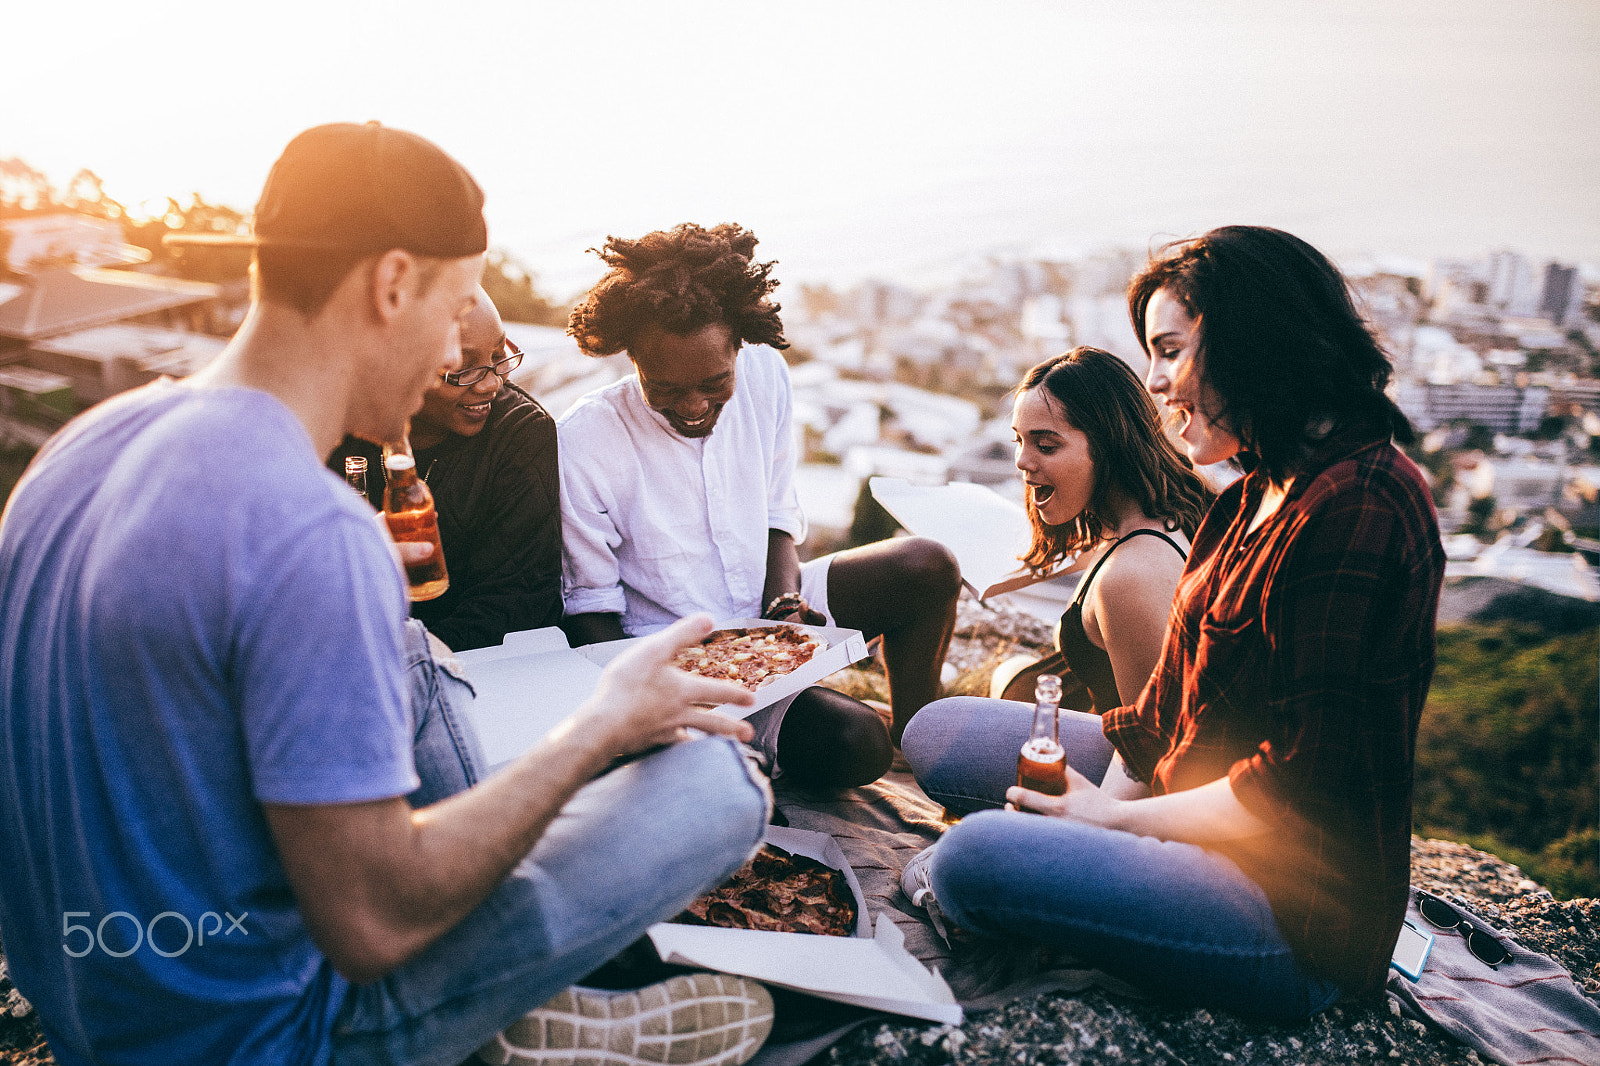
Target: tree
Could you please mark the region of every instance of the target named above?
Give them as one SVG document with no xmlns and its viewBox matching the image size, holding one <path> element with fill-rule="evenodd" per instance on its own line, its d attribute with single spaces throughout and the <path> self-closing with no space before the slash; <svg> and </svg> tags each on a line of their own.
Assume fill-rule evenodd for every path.
<svg viewBox="0 0 1600 1066">
<path fill-rule="evenodd" d="M 1440 628 L 1437 665 L 1417 740 L 1415 790 L 1416 822 L 1421 826 L 1467 834 L 1488 834 L 1533 853 L 1572 834 L 1596 828 L 1600 790 L 1600 716 L 1596 710 L 1596 692 L 1600 690 L 1600 634 L 1591 627 L 1575 633 L 1553 635 L 1545 628 L 1518 621 Z"/>
<path fill-rule="evenodd" d="M 46 176 L 18 158 L 0 159 L 0 217 L 13 217 L 31 212 L 49 210 L 56 205 L 55 193 Z"/>
<path fill-rule="evenodd" d="M 536 275 L 508 253 L 500 250 L 491 250 L 486 257 L 481 283 L 505 321 L 565 327 L 571 306 L 554 303 L 537 290 Z"/>
</svg>

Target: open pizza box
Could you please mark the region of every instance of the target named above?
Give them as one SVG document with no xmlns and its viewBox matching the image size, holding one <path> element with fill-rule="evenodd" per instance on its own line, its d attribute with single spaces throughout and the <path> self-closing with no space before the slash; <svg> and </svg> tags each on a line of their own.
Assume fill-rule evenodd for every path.
<svg viewBox="0 0 1600 1066">
<path fill-rule="evenodd" d="M 872 477 L 868 485 L 873 496 L 902 526 L 912 533 L 939 541 L 951 550 L 959 562 L 963 581 L 980 601 L 1077 571 L 1076 561 L 1038 576 L 1019 566 L 1029 547 L 1032 533 L 1024 507 L 985 486 L 961 481 L 938 486 L 916 485 L 900 478 Z"/>
<path fill-rule="evenodd" d="M 858 917 L 853 937 L 842 937 L 660 923 L 648 931 L 659 954 L 668 962 L 734 973 L 822 998 L 949 1024 L 959 1024 L 963 1013 L 946 983 L 903 948 L 903 934 L 882 914 L 874 925 L 859 883 L 837 842 L 827 834 L 769 825 L 766 842 L 841 870 L 856 901 Z M 630 640 L 571 649 L 559 628 L 510 633 L 502 645 L 458 653 L 477 698 L 465 709 L 482 743 L 491 772 L 532 746 L 591 693 L 603 666 L 627 647 Z M 816 682 L 868 654 L 860 632 L 834 627 L 800 627 L 829 644 L 803 667 L 756 691 L 756 707 L 723 707 L 728 714 L 745 715 Z M 718 628 L 742 628 L 773 624 L 756 620 L 735 619 L 720 624 Z"/>
<path fill-rule="evenodd" d="M 467 712 L 481 741 L 490 771 L 497 768 L 529 749 L 592 693 L 604 665 L 631 646 L 636 638 L 571 648 L 559 627 L 509 633 L 501 645 L 457 653 L 477 696 Z M 826 643 L 806 664 L 754 691 L 756 703 L 749 707 L 722 705 L 716 710 L 741 718 L 801 690 L 867 656 L 867 645 L 859 631 L 837 627 L 795 626 Z M 748 628 L 774 626 L 773 622 L 756 619 L 734 619 L 718 623 L 718 628 Z"/>
<path fill-rule="evenodd" d="M 837 843 L 829 834 L 769 825 L 765 841 L 790 853 L 807 856 L 842 872 L 856 900 L 857 920 L 854 936 L 847 937 L 664 923 L 652 926 L 647 932 L 661 958 L 669 963 L 743 975 L 768 984 L 835 1001 L 948 1024 L 961 1024 L 963 1011 L 939 973 L 927 969 L 903 947 L 903 935 L 887 914 L 880 914 L 874 927 L 862 888 Z"/>
</svg>

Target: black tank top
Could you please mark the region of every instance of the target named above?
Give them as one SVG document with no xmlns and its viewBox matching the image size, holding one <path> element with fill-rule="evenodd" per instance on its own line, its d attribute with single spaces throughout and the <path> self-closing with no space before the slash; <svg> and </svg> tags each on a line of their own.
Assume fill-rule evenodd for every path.
<svg viewBox="0 0 1600 1066">
<path fill-rule="evenodd" d="M 1061 618 L 1057 635 L 1057 646 L 1074 675 L 1083 682 L 1093 699 L 1093 712 L 1100 713 L 1121 705 L 1111 661 L 1107 652 L 1092 643 L 1085 633 L 1082 619 L 1083 601 L 1099 570 L 1121 544 L 1139 535 L 1157 536 L 1169 543 L 1186 561 L 1186 553 L 1172 538 L 1162 531 L 1151 529 L 1138 529 L 1113 543 L 1079 584 L 1075 597 Z"/>
</svg>

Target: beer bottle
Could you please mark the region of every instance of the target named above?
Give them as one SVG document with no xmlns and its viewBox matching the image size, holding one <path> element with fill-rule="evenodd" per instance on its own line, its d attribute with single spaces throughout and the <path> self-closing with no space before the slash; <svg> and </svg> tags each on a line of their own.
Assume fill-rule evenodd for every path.
<svg viewBox="0 0 1600 1066">
<path fill-rule="evenodd" d="M 1064 750 L 1059 741 L 1059 703 L 1062 695 L 1061 680 L 1056 674 L 1041 674 L 1036 681 L 1036 704 L 1031 732 L 1019 755 L 1017 785 L 1049 795 L 1063 795 L 1066 791 Z"/>
<path fill-rule="evenodd" d="M 367 474 L 368 462 L 365 456 L 347 456 L 344 461 L 345 479 L 358 496 L 367 499 Z"/>
<path fill-rule="evenodd" d="M 386 483 L 383 500 L 385 518 L 392 536 L 398 542 L 432 542 L 434 552 L 421 563 L 406 566 L 411 601 L 431 600 L 443 594 L 449 588 L 449 579 L 439 534 L 437 516 L 431 491 L 417 475 L 415 461 L 407 443 L 385 448 Z"/>
</svg>

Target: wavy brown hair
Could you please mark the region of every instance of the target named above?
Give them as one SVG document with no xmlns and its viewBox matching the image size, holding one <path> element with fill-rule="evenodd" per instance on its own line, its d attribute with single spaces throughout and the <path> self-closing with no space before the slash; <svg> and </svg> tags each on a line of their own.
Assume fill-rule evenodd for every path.
<svg viewBox="0 0 1600 1066">
<path fill-rule="evenodd" d="M 587 355 L 606 356 L 630 349 L 640 332 L 652 326 L 679 336 L 687 336 L 713 324 L 726 325 L 736 342 L 765 344 L 778 349 L 788 348 L 779 316 L 780 306 L 767 298 L 779 283 L 768 276 L 775 263 L 754 261 L 755 236 L 737 224 L 721 224 L 708 229 L 686 222 L 669 230 L 653 232 L 634 240 L 609 237 L 602 249 L 591 249 L 611 268 L 571 312 L 567 330 Z"/>
<path fill-rule="evenodd" d="M 1115 529 L 1116 517 L 1109 512 L 1111 488 L 1116 485 L 1148 516 L 1161 522 L 1168 531 L 1180 530 L 1191 539 L 1215 494 L 1163 432 L 1155 403 L 1131 368 L 1119 358 L 1100 349 L 1084 346 L 1034 365 L 1018 388 L 1019 393 L 1042 387 L 1056 415 L 1086 435 L 1095 478 L 1087 508 L 1070 522 L 1055 526 L 1044 523 L 1030 493 L 1026 502 L 1033 538 L 1023 562 L 1034 574 L 1053 568 L 1068 555 L 1095 545 Z"/>
<path fill-rule="evenodd" d="M 1361 313 L 1343 275 L 1324 255 L 1302 240 L 1280 230 L 1255 226 L 1227 226 L 1161 247 L 1130 282 L 1128 292 L 1130 318 L 1139 341 L 1149 355 L 1144 322 L 1153 293 L 1166 288 L 1200 326 L 1199 370 L 1223 406 L 1216 416 L 1275 482 L 1293 474 L 1314 446 L 1319 425 L 1326 419 L 1336 426 L 1367 424 L 1382 426 L 1403 444 L 1414 439 L 1411 423 L 1384 391 L 1391 377 L 1391 361 Z"/>
</svg>

